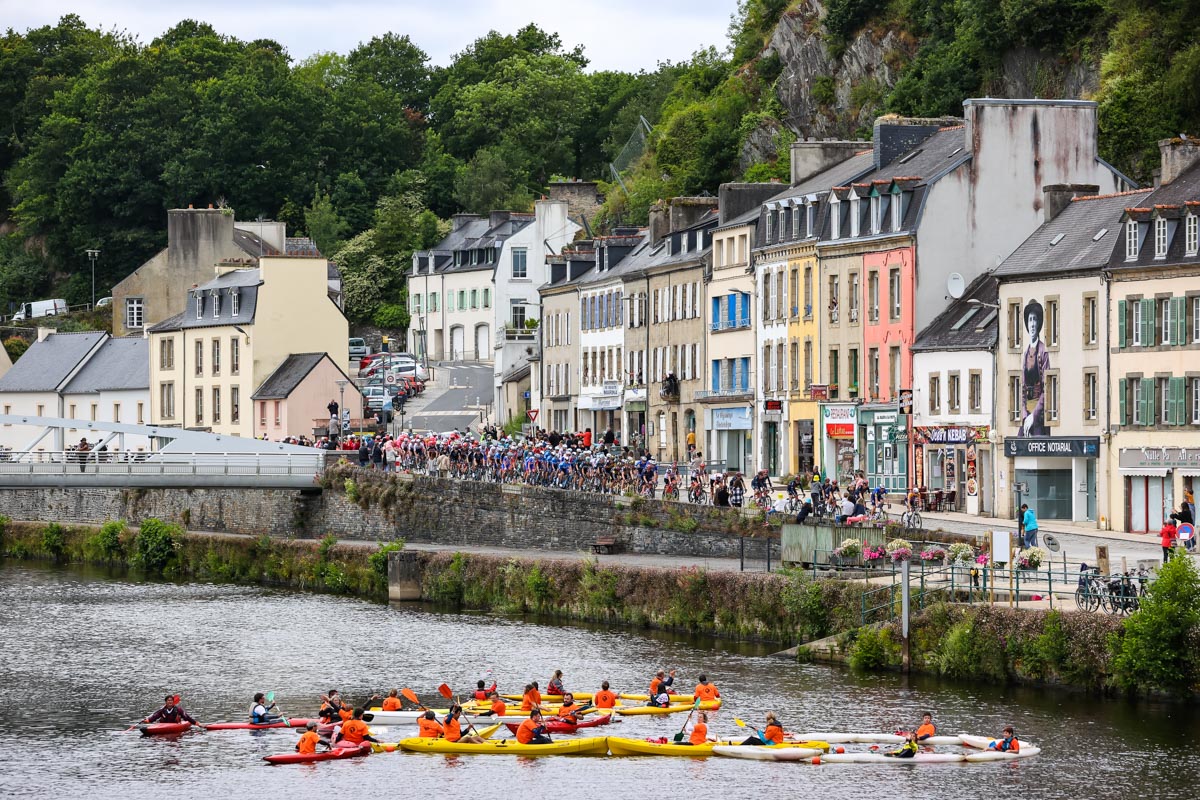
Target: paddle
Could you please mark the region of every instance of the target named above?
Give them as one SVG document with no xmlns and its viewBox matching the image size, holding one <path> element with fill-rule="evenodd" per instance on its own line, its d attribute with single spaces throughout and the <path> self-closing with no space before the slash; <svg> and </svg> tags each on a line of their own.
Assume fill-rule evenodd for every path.
<svg viewBox="0 0 1200 800">
<path fill-rule="evenodd" d="M 129 732 L 141 725 L 147 723 L 148 718 L 137 721 L 130 726 L 123 732 Z M 178 705 L 181 696 L 177 694 L 172 696 L 172 705 Z M 204 727 L 198 725 L 196 727 Z"/>
<path fill-rule="evenodd" d="M 760 741 L 766 744 L 767 741 L 760 731 L 748 725 L 742 720 L 735 717 L 734 722 L 740 727 L 750 729 Z"/>
<path fill-rule="evenodd" d="M 692 709 L 689 713 L 688 717 L 678 733 L 674 735 L 673 741 L 677 743 L 682 741 L 687 726 L 694 713 L 699 708 L 701 701 L 698 697 L 694 702 Z"/>
<path fill-rule="evenodd" d="M 279 714 L 280 720 L 284 723 L 285 727 L 289 727 L 290 723 L 282 711 L 278 709 L 274 702 L 275 694 L 272 690 L 266 694 L 267 706 L 268 710 L 271 706 L 275 706 Z"/>
<path fill-rule="evenodd" d="M 417 695 L 409 688 L 404 688 L 400 691 L 403 697 L 419 707 L 422 710 L 427 710 L 425 706 L 420 701 Z"/>
<path fill-rule="evenodd" d="M 461 708 L 461 702 L 448 685 L 444 683 L 438 686 L 438 693 L 448 700 L 452 700 Z M 479 735 L 468 716 L 468 732 L 473 732 L 477 735 Z"/>
</svg>

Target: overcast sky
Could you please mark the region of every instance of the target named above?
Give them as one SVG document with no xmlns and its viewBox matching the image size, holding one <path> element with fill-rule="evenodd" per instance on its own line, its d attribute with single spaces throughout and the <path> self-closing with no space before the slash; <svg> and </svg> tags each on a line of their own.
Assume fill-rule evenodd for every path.
<svg viewBox="0 0 1200 800">
<path fill-rule="evenodd" d="M 491 29 L 510 34 L 532 20 L 545 30 L 558 32 L 567 46 L 584 45 L 591 69 L 650 70 L 660 61 L 681 61 L 710 44 L 725 49 L 729 19 L 736 8 L 736 0 L 515 0 L 363 0 L 207 0 L 192 5 L 155 0 L 0 0 L 0 25 L 20 30 L 55 23 L 63 14 L 78 13 L 88 25 L 130 31 L 144 44 L 187 16 L 211 23 L 219 32 L 245 40 L 268 38 L 279 41 L 297 61 L 319 51 L 346 53 L 361 42 L 388 31 L 405 34 L 430 55 L 434 64 L 447 64 L 451 56 Z"/>
</svg>

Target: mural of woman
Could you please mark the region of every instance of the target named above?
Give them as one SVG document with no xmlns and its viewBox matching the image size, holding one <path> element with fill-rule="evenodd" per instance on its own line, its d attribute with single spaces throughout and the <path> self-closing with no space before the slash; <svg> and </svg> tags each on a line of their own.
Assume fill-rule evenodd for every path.
<svg viewBox="0 0 1200 800">
<path fill-rule="evenodd" d="M 1025 307 L 1022 318 L 1029 338 L 1022 360 L 1021 381 L 1023 402 L 1020 437 L 1036 437 L 1049 435 L 1045 417 L 1045 399 L 1046 373 L 1050 366 L 1049 354 L 1040 337 L 1044 324 L 1044 309 L 1037 300 L 1031 300 Z"/>
</svg>

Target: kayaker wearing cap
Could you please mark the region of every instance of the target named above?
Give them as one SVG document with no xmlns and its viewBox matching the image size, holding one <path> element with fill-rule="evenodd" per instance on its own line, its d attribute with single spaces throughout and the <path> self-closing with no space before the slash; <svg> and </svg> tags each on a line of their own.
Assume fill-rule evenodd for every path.
<svg viewBox="0 0 1200 800">
<path fill-rule="evenodd" d="M 254 695 L 252 705 L 250 708 L 250 721 L 254 724 L 270 724 L 280 721 L 282 716 L 270 714 L 270 710 L 275 708 L 276 704 L 272 701 L 268 705 L 264 705 L 265 701 L 265 694 L 260 692 Z"/>
<path fill-rule="evenodd" d="M 332 747 L 329 742 L 321 738 L 317 731 L 318 726 L 316 722 L 310 721 L 306 726 L 305 732 L 301 736 L 295 748 L 298 753 L 303 754 L 315 754 L 318 743 L 328 749 Z"/>
<path fill-rule="evenodd" d="M 442 736 L 444 732 L 443 726 L 437 720 L 435 712 L 431 710 L 427 710 L 418 720 L 419 734 L 419 738 L 438 738 Z"/>
<path fill-rule="evenodd" d="M 344 722 L 334 740 L 335 743 L 343 739 L 354 744 L 361 744 L 365 741 L 372 742 L 378 741 L 370 735 L 369 726 L 362 720 L 363 708 L 355 708 L 352 713 L 352 718 Z"/>
<path fill-rule="evenodd" d="M 936 728 L 932 722 L 932 713 L 926 712 L 923 716 L 922 724 L 917 728 L 915 732 L 918 740 L 925 740 L 936 734 Z"/>
<path fill-rule="evenodd" d="M 708 731 L 707 724 L 708 718 L 706 712 L 699 712 L 689 737 L 688 745 L 696 746 L 705 744 L 708 740 Z"/>
<path fill-rule="evenodd" d="M 917 733 L 914 731 L 909 733 L 907 738 L 903 745 L 895 750 L 883 754 L 888 757 L 903 758 L 914 758 L 919 749 Z"/>
<path fill-rule="evenodd" d="M 402 709 L 402 704 L 396 689 L 392 689 L 382 703 L 382 711 L 398 711 Z"/>
<path fill-rule="evenodd" d="M 1001 740 L 989 742 L 988 749 L 1005 752 L 1020 753 L 1020 744 L 1016 736 L 1012 726 L 1008 726 L 1003 729 Z"/>
<path fill-rule="evenodd" d="M 694 690 L 694 699 L 705 701 L 715 701 L 721 696 L 715 684 L 709 682 L 705 674 L 701 674 L 697 677 L 699 682 Z"/>
<path fill-rule="evenodd" d="M 760 736 L 756 734 L 748 738 L 741 743 L 744 745 L 771 745 L 783 743 L 784 737 L 783 725 L 779 722 L 773 712 L 767 712 L 765 720 L 765 725 Z"/>
<path fill-rule="evenodd" d="M 594 694 L 593 699 L 593 705 L 598 708 L 607 709 L 614 708 L 617 702 L 617 695 L 610 690 L 610 685 L 608 681 L 603 681 L 602 686 L 600 691 Z"/>
<path fill-rule="evenodd" d="M 484 741 L 482 737 L 475 735 L 463 736 L 460 719 L 462 712 L 462 707 L 456 704 L 452 706 L 442 723 L 444 739 L 450 742 L 456 742 L 480 744 Z"/>
<path fill-rule="evenodd" d="M 521 744 L 549 744 L 553 743 L 546 731 L 540 711 L 535 709 L 530 712 L 530 718 L 522 722 L 516 733 L 517 741 Z"/>
<path fill-rule="evenodd" d="M 562 670 L 555 670 L 553 677 L 548 683 L 547 692 L 550 695 L 565 695 L 566 693 L 562 679 L 563 675 Z"/>
<path fill-rule="evenodd" d="M 193 718 L 178 704 L 176 696 L 168 695 L 164 697 L 164 705 L 142 721 L 148 723 L 175 723 L 186 722 L 196 725 L 200 724 Z"/>
</svg>

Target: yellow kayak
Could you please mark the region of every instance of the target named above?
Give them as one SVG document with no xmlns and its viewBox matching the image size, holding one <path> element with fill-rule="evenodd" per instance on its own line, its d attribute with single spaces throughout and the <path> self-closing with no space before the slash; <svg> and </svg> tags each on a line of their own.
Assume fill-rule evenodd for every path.
<svg viewBox="0 0 1200 800">
<path fill-rule="evenodd" d="M 627 700 L 646 702 L 650 700 L 649 694 L 622 693 L 618 695 L 620 699 Z M 691 694 L 679 694 L 669 693 L 672 702 L 694 702 L 695 697 Z"/>
<path fill-rule="evenodd" d="M 403 751 L 412 752 L 451 754 L 543 756 L 556 755 L 606 755 L 608 751 L 607 740 L 604 736 L 588 738 L 556 740 L 552 743 L 539 745 L 518 743 L 515 739 L 488 741 L 481 744 L 453 743 L 441 739 L 423 738 L 411 738 L 402 740 L 397 744 Z"/>
<path fill-rule="evenodd" d="M 615 713 L 626 716 L 659 715 L 690 712 L 693 708 L 695 703 L 681 703 L 665 707 L 645 706 L 638 706 L 627 708 L 616 708 Z M 699 706 L 699 710 L 718 710 L 721 706 L 721 700 L 702 701 Z"/>
<path fill-rule="evenodd" d="M 562 695 L 552 694 L 544 694 L 542 696 L 543 706 L 547 703 L 557 703 L 562 701 Z M 572 692 L 573 697 L 580 702 L 589 701 L 593 699 L 593 694 L 588 692 Z M 501 699 L 521 701 L 523 698 L 523 694 L 500 694 Z"/>
<path fill-rule="evenodd" d="M 399 743 L 371 743 L 371 748 L 373 753 L 396 752 L 399 748 Z M 498 723 L 485 727 L 477 728 L 475 731 L 480 737 L 486 740 L 495 734 L 503 725 Z M 471 733 L 467 729 L 464 733 Z"/>
<path fill-rule="evenodd" d="M 615 737 L 609 737 L 608 742 L 609 751 L 615 756 L 647 755 L 662 756 L 707 757 L 713 754 L 713 748 L 719 745 L 728 746 L 740 745 L 742 741 L 719 741 L 696 745 L 669 743 L 656 743 L 638 739 Z M 828 749 L 828 742 L 792 742 L 773 746 L 778 749 L 789 748 L 799 748 L 823 750 Z"/>
</svg>

